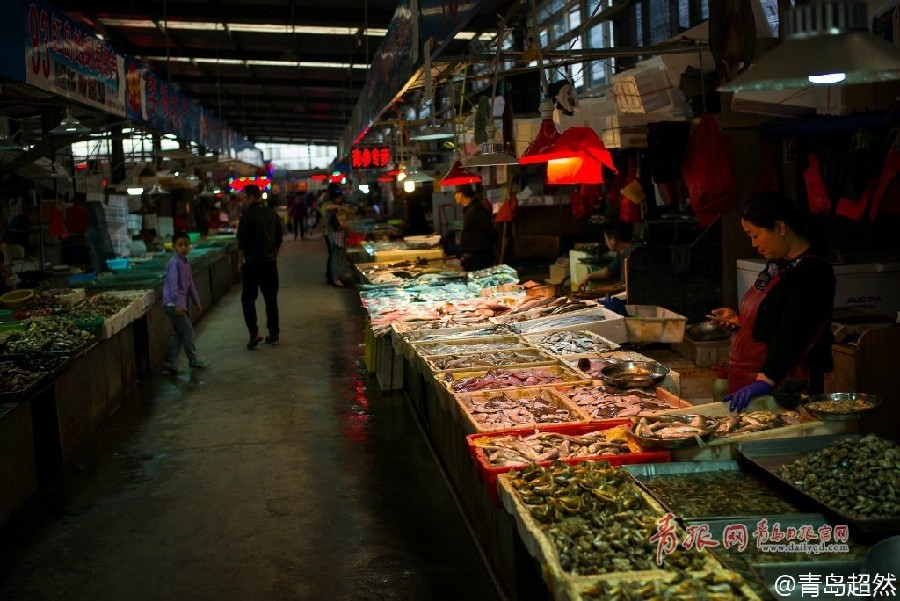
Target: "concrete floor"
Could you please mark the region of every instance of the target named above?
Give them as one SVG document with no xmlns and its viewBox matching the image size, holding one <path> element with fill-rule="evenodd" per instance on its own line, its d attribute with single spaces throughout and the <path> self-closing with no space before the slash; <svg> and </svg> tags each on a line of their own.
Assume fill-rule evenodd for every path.
<svg viewBox="0 0 900 601">
<path fill-rule="evenodd" d="M 500 598 L 407 403 L 400 395 L 381 395 L 362 365 L 363 318 L 355 291 L 326 286 L 324 276 L 325 250 L 321 238 L 286 242 L 280 257 L 282 345 L 248 351 L 237 284 L 196 326 L 198 351 L 214 365 L 206 371 L 146 379 L 65 466 L 0 532 L 0 600 L 232 599 L 373 600 L 484 600 Z"/>
</svg>

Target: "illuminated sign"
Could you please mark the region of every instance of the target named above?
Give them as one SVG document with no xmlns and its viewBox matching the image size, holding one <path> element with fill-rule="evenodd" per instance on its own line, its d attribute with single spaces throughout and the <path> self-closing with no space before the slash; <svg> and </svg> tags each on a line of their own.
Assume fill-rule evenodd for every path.
<svg viewBox="0 0 900 601">
<path fill-rule="evenodd" d="M 351 169 L 358 169 L 379 168 L 388 166 L 391 160 L 391 153 L 389 147 L 370 147 L 366 148 L 354 148 L 351 152 Z"/>
<path fill-rule="evenodd" d="M 252 177 L 229 178 L 229 188 L 236 193 L 242 191 L 245 186 L 253 184 L 258 186 L 261 191 L 270 191 L 272 186 L 270 178 L 266 176 L 258 176 Z"/>
</svg>

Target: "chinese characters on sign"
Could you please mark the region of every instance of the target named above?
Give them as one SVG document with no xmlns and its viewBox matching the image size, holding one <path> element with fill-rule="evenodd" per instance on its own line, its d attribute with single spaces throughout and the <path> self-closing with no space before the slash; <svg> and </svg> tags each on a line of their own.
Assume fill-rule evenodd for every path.
<svg viewBox="0 0 900 601">
<path fill-rule="evenodd" d="M 351 168 L 355 169 L 380 168 L 388 166 L 391 160 L 390 147 L 377 147 L 375 148 L 354 148 L 351 152 Z"/>
</svg>

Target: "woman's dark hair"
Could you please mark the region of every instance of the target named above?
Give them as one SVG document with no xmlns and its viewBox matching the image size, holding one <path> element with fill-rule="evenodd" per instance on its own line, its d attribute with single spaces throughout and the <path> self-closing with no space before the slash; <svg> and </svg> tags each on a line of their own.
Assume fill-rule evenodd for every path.
<svg viewBox="0 0 900 601">
<path fill-rule="evenodd" d="M 632 242 L 633 238 L 632 225 L 626 222 L 613 220 L 605 223 L 603 227 L 604 234 L 610 237 L 613 237 L 622 242 Z"/>
<path fill-rule="evenodd" d="M 172 242 L 173 246 L 181 239 L 186 239 L 190 242 L 190 237 L 185 231 L 179 231 L 172 234 Z"/>
<path fill-rule="evenodd" d="M 745 205 L 742 215 L 742 220 L 747 221 L 760 228 L 773 229 L 777 221 L 782 221 L 797 234 L 806 238 L 810 243 L 811 251 L 824 256 L 828 253 L 822 229 L 799 211 L 791 199 L 778 191 L 766 191 L 755 194 Z"/>
</svg>

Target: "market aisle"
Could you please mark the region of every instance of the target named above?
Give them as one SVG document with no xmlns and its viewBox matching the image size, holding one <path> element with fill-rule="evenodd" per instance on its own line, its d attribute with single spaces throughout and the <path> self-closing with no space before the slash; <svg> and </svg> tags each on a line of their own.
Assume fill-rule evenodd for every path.
<svg viewBox="0 0 900 601">
<path fill-rule="evenodd" d="M 120 408 L 67 464 L 64 475 L 48 485 L 0 533 L 0 599 L 142 599 L 467 600 L 499 598 L 406 403 L 399 395 L 380 396 L 361 368 L 363 317 L 356 293 L 324 285 L 325 250 L 321 238 L 286 243 L 280 260 L 282 345 L 247 351 L 237 285 L 197 325 L 198 350 L 213 369 L 174 377 L 156 376 L 140 384 L 137 394 Z"/>
</svg>

